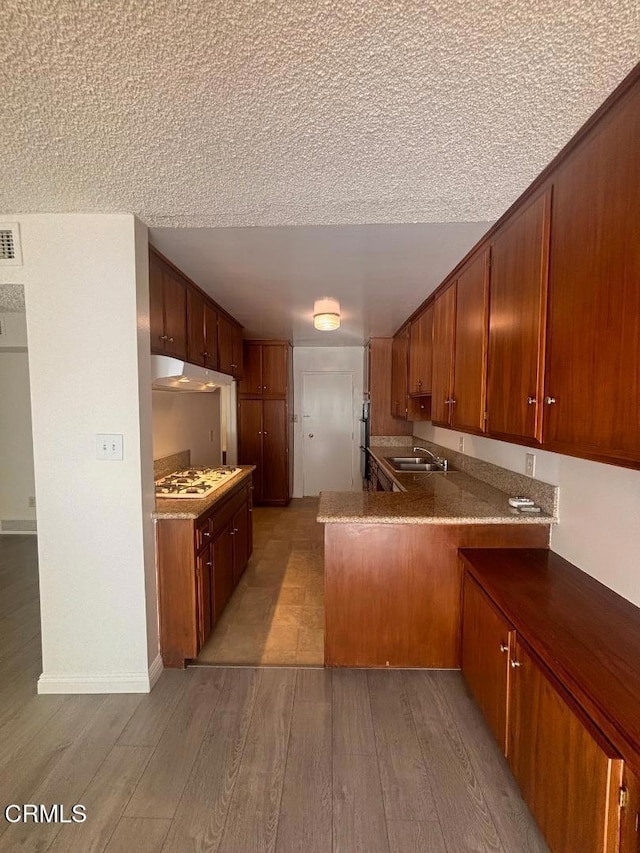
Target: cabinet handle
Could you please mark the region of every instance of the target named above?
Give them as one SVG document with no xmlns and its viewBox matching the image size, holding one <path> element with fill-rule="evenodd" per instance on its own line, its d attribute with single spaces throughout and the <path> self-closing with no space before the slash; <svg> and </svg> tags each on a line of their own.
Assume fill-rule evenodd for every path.
<svg viewBox="0 0 640 853">
<path fill-rule="evenodd" d="M 500 651 L 503 652 L 503 653 L 508 651 L 508 644 L 501 643 L 500 646 Z"/>
<path fill-rule="evenodd" d="M 160 340 L 165 341 L 167 340 L 168 336 L 166 335 L 160 335 L 159 338 Z"/>
<path fill-rule="evenodd" d="M 554 397 L 550 396 L 546 396 L 544 400 L 544 401 L 547 405 L 551 405 L 556 403 L 556 399 Z"/>
<path fill-rule="evenodd" d="M 210 538 L 211 534 L 210 532 L 205 532 L 204 531 L 203 536 L 208 538 L 209 536 Z"/>
<path fill-rule="evenodd" d="M 456 402 L 457 401 L 453 398 L 449 398 L 445 400 L 445 404 L 448 405 L 454 405 Z"/>
<path fill-rule="evenodd" d="M 529 396 L 527 399 L 528 406 L 529 405 L 534 405 L 537 403 L 537 399 L 534 397 Z"/>
<path fill-rule="evenodd" d="M 510 664 L 512 668 L 520 667 L 522 665 L 521 662 L 520 662 L 516 660 L 511 660 Z"/>
</svg>

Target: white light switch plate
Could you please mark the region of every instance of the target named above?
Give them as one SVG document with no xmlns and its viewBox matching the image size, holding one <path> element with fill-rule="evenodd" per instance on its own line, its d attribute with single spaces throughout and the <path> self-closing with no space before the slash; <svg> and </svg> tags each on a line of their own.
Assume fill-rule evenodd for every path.
<svg viewBox="0 0 640 853">
<path fill-rule="evenodd" d="M 531 453 L 527 453 L 526 455 L 525 474 L 530 477 L 535 477 L 535 454 Z"/>
<path fill-rule="evenodd" d="M 96 434 L 96 459 L 103 461 L 123 461 L 123 434 Z"/>
</svg>

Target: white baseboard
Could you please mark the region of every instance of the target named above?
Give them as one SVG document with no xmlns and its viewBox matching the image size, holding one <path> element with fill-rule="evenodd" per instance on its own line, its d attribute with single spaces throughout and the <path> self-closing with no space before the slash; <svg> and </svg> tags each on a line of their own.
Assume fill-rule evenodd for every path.
<svg viewBox="0 0 640 853">
<path fill-rule="evenodd" d="M 38 680 L 37 689 L 38 694 L 99 694 L 122 693 L 149 693 L 151 688 L 151 667 L 150 670 L 137 673 L 115 673 L 111 675 L 93 675 L 80 673 L 60 676 L 41 674 Z M 153 661 L 152 668 L 156 668 L 156 661 Z"/>
<path fill-rule="evenodd" d="M 155 684 L 163 671 L 163 664 L 162 659 L 159 653 L 154 660 L 149 668 L 149 681 L 150 689 L 152 689 Z"/>
</svg>

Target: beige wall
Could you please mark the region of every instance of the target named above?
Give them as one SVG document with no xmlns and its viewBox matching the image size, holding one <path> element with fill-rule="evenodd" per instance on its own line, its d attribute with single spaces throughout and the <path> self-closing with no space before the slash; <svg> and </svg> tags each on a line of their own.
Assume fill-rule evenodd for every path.
<svg viewBox="0 0 640 853">
<path fill-rule="evenodd" d="M 221 464 L 220 427 L 220 391 L 209 393 L 189 393 L 154 390 L 152 394 L 153 449 L 154 460 L 185 450 L 191 450 L 191 464 L 198 466 L 215 466 Z"/>
<path fill-rule="evenodd" d="M 551 547 L 556 552 L 640 607 L 640 471 L 580 459 L 471 435 L 464 435 L 464 453 L 521 473 L 525 473 L 525 454 L 533 451 L 536 457 L 536 478 L 559 486 L 559 524 L 552 529 Z M 460 433 L 434 426 L 430 422 L 414 423 L 414 434 L 457 451 Z"/>
</svg>

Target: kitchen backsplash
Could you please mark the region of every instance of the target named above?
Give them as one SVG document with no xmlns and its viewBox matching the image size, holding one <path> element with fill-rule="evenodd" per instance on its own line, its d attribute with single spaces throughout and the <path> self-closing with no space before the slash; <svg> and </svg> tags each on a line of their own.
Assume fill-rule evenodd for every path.
<svg viewBox="0 0 640 853">
<path fill-rule="evenodd" d="M 191 450 L 185 450 L 174 454 L 154 460 L 154 480 L 164 477 L 176 471 L 185 469 L 190 467 L 191 463 Z"/>
</svg>

